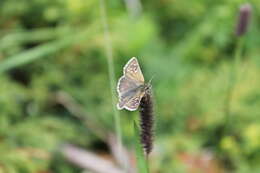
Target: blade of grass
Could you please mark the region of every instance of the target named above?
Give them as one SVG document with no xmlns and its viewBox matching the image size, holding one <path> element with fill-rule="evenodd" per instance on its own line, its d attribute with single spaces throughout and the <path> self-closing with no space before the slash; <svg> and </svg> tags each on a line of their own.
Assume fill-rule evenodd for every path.
<svg viewBox="0 0 260 173">
<path fill-rule="evenodd" d="M 117 137 L 117 140 L 119 148 L 118 150 L 119 150 L 120 155 L 123 155 L 122 148 L 123 148 L 122 143 L 122 134 L 121 129 L 119 112 L 116 108 L 116 93 L 115 95 L 116 84 L 114 68 L 113 56 L 112 43 L 110 37 L 109 26 L 108 26 L 106 9 L 105 2 L 104 0 L 100 0 L 100 10 L 101 20 L 103 27 L 104 33 L 105 51 L 108 67 L 109 78 L 110 84 L 110 88 L 112 104 L 114 120 L 115 124 L 115 129 Z M 124 163 L 123 168 L 124 166 L 124 170 L 127 170 L 127 161 L 123 161 Z"/>
<path fill-rule="evenodd" d="M 238 82 L 239 74 L 239 67 L 241 62 L 243 46 L 244 42 L 244 38 L 242 37 L 237 40 L 237 43 L 234 54 L 234 61 L 232 65 L 231 66 L 229 80 L 227 91 L 227 94 L 225 102 L 225 116 L 224 131 L 226 135 L 228 135 L 231 121 L 231 105 L 233 100 L 234 90 Z"/>
<path fill-rule="evenodd" d="M 26 31 L 19 31 L 13 32 L 7 35 L 0 39 L 0 50 L 3 50 L 9 47 L 16 45 L 23 44 L 29 42 L 33 42 L 46 41 L 57 38 L 58 37 L 65 36 L 65 34 L 69 34 L 70 29 L 66 27 L 61 27 L 57 28 L 44 28 Z"/>
<path fill-rule="evenodd" d="M 133 125 L 134 129 L 134 137 L 135 145 L 136 155 L 137 163 L 138 173 L 149 173 L 149 169 L 147 159 L 146 160 L 145 156 L 142 146 L 140 142 L 140 131 L 135 121 Z"/>
<path fill-rule="evenodd" d="M 40 58 L 47 57 L 47 55 L 54 53 L 75 43 L 81 40 L 87 39 L 88 37 L 86 36 L 89 36 L 93 34 L 91 31 L 93 30 L 86 30 L 88 31 L 83 31 L 78 34 L 74 35 L 72 34 L 62 39 L 49 42 L 31 49 L 30 49 L 8 58 L 2 62 L 0 64 L 0 73 L 4 72 L 12 68 L 29 63 Z"/>
<path fill-rule="evenodd" d="M 229 133 L 229 129 L 232 124 L 231 123 L 233 118 L 231 115 L 231 111 L 234 94 L 236 86 L 239 81 L 240 69 L 242 57 L 242 55 L 244 48 L 244 43 L 246 36 L 248 28 L 250 24 L 252 12 L 252 8 L 250 4 L 249 3 L 245 3 L 240 5 L 239 14 L 236 27 L 235 30 L 235 35 L 237 39 L 237 43 L 236 47 L 234 51 L 234 61 L 232 66 L 231 67 L 230 72 L 230 76 L 229 85 L 227 90 L 226 109 L 226 113 L 225 118 L 226 116 L 225 127 L 225 133 L 227 134 Z"/>
<path fill-rule="evenodd" d="M 8 58 L 0 64 L 0 73 L 3 72 L 20 65 L 26 64 L 35 60 L 43 57 L 47 57 L 46 55 L 56 52 L 61 49 L 69 45 L 70 42 L 71 44 L 71 39 L 63 39 L 65 40 L 52 41 L 54 42 L 47 43 L 37 47 L 21 53 Z"/>
</svg>

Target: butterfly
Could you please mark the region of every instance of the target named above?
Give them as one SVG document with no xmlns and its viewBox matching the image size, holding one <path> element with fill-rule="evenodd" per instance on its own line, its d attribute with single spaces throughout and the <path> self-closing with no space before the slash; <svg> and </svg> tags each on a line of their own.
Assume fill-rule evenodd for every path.
<svg viewBox="0 0 260 173">
<path fill-rule="evenodd" d="M 139 107 L 140 103 L 141 100 L 147 90 L 151 87 L 149 83 L 145 84 L 144 78 L 140 67 L 137 58 L 133 57 L 127 63 L 124 67 L 123 70 L 123 74 L 118 81 L 117 88 L 118 95 L 119 97 L 119 101 L 116 107 L 120 110 L 124 109 L 124 108 L 130 111 L 134 111 Z"/>
</svg>

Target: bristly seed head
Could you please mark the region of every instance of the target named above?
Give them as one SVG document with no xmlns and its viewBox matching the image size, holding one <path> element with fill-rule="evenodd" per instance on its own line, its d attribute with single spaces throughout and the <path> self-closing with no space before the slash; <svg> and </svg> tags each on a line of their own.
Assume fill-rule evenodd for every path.
<svg viewBox="0 0 260 173">
<path fill-rule="evenodd" d="M 141 132 L 140 136 L 141 138 L 141 142 L 143 146 L 143 148 L 147 156 L 151 152 L 153 145 L 153 126 L 154 122 L 153 107 L 153 102 L 152 98 L 151 87 L 150 87 L 146 90 L 145 94 L 141 100 L 140 105 L 140 124 Z"/>
<path fill-rule="evenodd" d="M 242 5 L 240 8 L 239 16 L 238 19 L 236 29 L 236 35 L 239 36 L 243 36 L 247 31 L 250 21 L 251 14 L 252 12 L 252 8 L 250 4 L 249 3 Z"/>
</svg>

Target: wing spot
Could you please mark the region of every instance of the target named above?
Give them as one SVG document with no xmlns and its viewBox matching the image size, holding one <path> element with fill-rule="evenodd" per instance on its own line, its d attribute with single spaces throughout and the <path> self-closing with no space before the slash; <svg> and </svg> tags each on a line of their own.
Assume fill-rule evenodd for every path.
<svg viewBox="0 0 260 173">
<path fill-rule="evenodd" d="M 133 98 L 133 103 L 136 107 L 139 103 L 139 98 L 135 98 L 134 100 Z"/>
<path fill-rule="evenodd" d="M 129 68 L 129 71 L 133 73 L 137 73 L 138 69 L 138 65 L 134 64 L 130 66 L 132 67 Z"/>
</svg>

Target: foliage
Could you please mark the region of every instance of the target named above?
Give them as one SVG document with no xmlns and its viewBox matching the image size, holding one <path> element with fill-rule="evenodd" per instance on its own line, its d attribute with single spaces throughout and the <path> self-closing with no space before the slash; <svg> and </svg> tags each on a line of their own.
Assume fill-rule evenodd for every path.
<svg viewBox="0 0 260 173">
<path fill-rule="evenodd" d="M 124 1 L 110 1 L 106 3 L 110 33 L 112 39 L 116 77 L 122 76 L 122 67 L 129 58 L 137 56 L 147 81 L 154 75 L 153 84 L 155 103 L 156 125 L 155 147 L 150 157 L 150 172 L 187 172 L 188 167 L 182 156 L 196 156 L 206 151 L 213 155 L 218 161 L 218 166 L 229 171 L 243 173 L 259 171 L 260 151 L 260 112 L 260 82 L 259 78 L 260 70 L 260 29 L 260 3 L 256 0 L 251 0 L 253 8 L 253 16 L 249 31 L 245 40 L 245 49 L 242 60 L 238 68 L 239 78 L 234 88 L 232 101 L 230 105 L 232 120 L 227 134 L 224 130 L 225 118 L 225 104 L 230 70 L 234 62 L 233 55 L 236 42 L 234 31 L 239 6 L 246 1 L 241 0 L 219 1 L 206 0 L 194 1 L 182 0 L 142 1 L 143 14 L 132 19 L 126 11 Z M 113 132 L 114 126 L 107 65 L 104 50 L 104 41 L 98 0 L 1 0 L 0 5 L 0 151 L 0 172 L 10 173 L 57 172 L 73 173 L 81 171 L 75 166 L 69 163 L 57 151 L 63 143 L 73 143 L 89 149 L 96 149 L 95 143 L 100 140 L 69 108 L 59 102 L 56 97 L 59 91 L 65 92 L 73 98 L 92 121 L 98 122 L 98 128 Z M 132 149 L 133 112 L 121 111 L 121 119 L 124 145 Z"/>
</svg>

